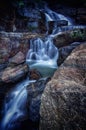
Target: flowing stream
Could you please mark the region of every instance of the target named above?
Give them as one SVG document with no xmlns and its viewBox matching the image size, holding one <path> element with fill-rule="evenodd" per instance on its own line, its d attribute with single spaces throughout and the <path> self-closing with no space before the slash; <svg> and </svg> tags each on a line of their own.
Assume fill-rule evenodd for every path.
<svg viewBox="0 0 86 130">
<path fill-rule="evenodd" d="M 57 49 L 53 43 L 53 37 L 58 34 L 61 30 L 60 26 L 59 29 L 55 23 L 55 25 L 51 35 L 49 35 L 43 39 L 41 38 L 31 39 L 30 44 L 30 48 L 27 54 L 26 59 L 26 63 L 29 64 L 31 70 L 32 69 L 36 69 L 40 72 L 43 77 L 52 76 L 54 72 L 57 68 L 58 67 L 57 63 L 58 55 L 59 57 L 58 51 L 58 47 Z M 26 110 L 25 105 L 27 96 L 26 87 L 27 86 L 32 82 L 36 82 L 35 81 L 31 81 L 28 79 L 25 80 L 15 86 L 15 88 L 10 92 L 8 97 L 6 98 L 9 99 L 5 101 L 4 108 L 4 116 L 1 123 L 1 128 L 0 130 L 9 130 L 9 129 L 14 127 L 13 122 L 17 122 L 17 120 L 26 115 Z M 63 15 L 57 13 L 47 8 L 46 9 L 46 14 L 45 12 L 46 22 L 46 27 L 48 25 L 48 21 L 53 21 L 64 20 L 68 21 L 68 25 L 72 25 L 71 21 L 66 17 Z M 48 31 L 48 27 L 47 27 L 47 29 Z"/>
<path fill-rule="evenodd" d="M 18 118 L 22 118 L 24 117 L 26 113 L 26 109 L 25 107 L 27 96 L 27 92 L 25 88 L 26 88 L 26 86 L 33 82 L 35 82 L 35 80 L 30 81 L 28 78 L 27 79 L 16 85 L 15 87 L 9 95 L 8 93 L 8 96 L 6 98 L 5 105 L 3 109 L 4 109 L 4 115 L 5 115 L 2 121 L 2 125 L 1 127 L 2 129 L 6 129 L 13 128 L 14 126 L 15 120 L 17 121 Z"/>
<path fill-rule="evenodd" d="M 54 27 L 52 32 L 51 37 L 53 37 L 59 33 L 62 32 L 62 31 L 61 27 L 58 27 L 57 22 L 58 21 L 62 21 L 60 20 L 65 21 L 69 22 L 68 23 L 68 26 L 71 26 L 72 25 L 72 21 L 68 18 L 61 14 L 55 12 L 51 10 L 46 6 L 45 7 L 46 13 L 45 14 L 46 18 L 46 22 L 47 32 L 49 31 L 48 22 L 50 21 L 54 21 L 55 22 Z"/>
</svg>

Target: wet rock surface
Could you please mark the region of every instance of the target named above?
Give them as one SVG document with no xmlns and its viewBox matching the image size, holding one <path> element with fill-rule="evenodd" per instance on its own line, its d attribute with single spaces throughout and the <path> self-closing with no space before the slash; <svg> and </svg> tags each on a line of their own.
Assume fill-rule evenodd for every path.
<svg viewBox="0 0 86 130">
<path fill-rule="evenodd" d="M 39 71 L 38 71 L 34 69 L 30 70 L 29 71 L 29 76 L 30 80 L 38 80 L 42 77 Z"/>
<path fill-rule="evenodd" d="M 61 65 L 68 56 L 69 56 L 73 49 L 75 49 L 78 45 L 83 44 L 85 43 L 79 42 L 75 42 L 71 44 L 70 45 L 59 48 L 59 57 L 57 63 L 59 65 Z"/>
<path fill-rule="evenodd" d="M 39 110 L 40 110 L 41 96 L 44 90 L 46 83 L 51 79 L 49 78 L 44 78 L 46 79 L 41 79 L 37 81 L 34 83 L 30 84 L 27 88 L 28 97 L 27 98 L 27 102 L 29 114 L 29 116 L 28 116 L 31 121 L 35 122 L 39 122 L 40 118 Z"/>
<path fill-rule="evenodd" d="M 49 21 L 48 24 L 49 31 L 48 29 L 48 34 L 52 34 L 54 28 L 58 28 L 63 26 L 67 26 L 68 25 L 68 21 L 64 20 L 59 20 L 57 21 Z"/>
<path fill-rule="evenodd" d="M 55 73 L 50 82 L 48 82 L 44 91 L 42 95 L 41 101 L 40 114 L 40 130 L 64 130 L 62 129 L 71 130 L 75 130 L 79 129 L 84 130 L 86 129 L 86 110 L 85 112 L 86 106 L 86 43 L 75 48 L 70 55 L 59 68 Z"/>
</svg>

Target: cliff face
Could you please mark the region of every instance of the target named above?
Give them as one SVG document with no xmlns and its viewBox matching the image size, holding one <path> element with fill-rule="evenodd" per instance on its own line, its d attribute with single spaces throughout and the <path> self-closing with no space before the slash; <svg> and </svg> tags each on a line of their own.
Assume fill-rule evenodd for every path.
<svg viewBox="0 0 86 130">
<path fill-rule="evenodd" d="M 75 49 L 74 49 L 70 55 L 59 68 L 55 73 L 50 82 L 47 84 L 41 99 L 40 116 L 41 114 L 40 123 L 40 130 L 65 130 L 63 129 L 70 130 L 85 130 L 86 128 L 86 106 L 86 43 L 79 46 Z"/>
</svg>

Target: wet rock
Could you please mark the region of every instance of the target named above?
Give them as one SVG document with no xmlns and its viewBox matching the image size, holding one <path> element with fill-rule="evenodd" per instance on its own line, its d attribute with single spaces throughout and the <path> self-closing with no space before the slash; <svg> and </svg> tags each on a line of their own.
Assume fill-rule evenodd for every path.
<svg viewBox="0 0 86 130">
<path fill-rule="evenodd" d="M 64 20 L 60 20 L 56 21 L 49 21 L 48 24 L 48 29 L 49 27 L 48 33 L 51 34 L 53 30 L 53 29 L 57 27 L 57 28 L 63 26 L 67 26 L 68 25 L 68 21 Z"/>
<path fill-rule="evenodd" d="M 0 73 L 0 82 L 7 83 L 14 83 L 14 82 L 19 80 L 25 76 L 26 76 L 27 72 L 28 74 L 29 69 L 27 65 L 25 64 L 20 64 L 22 65 L 15 66 L 11 66 L 6 68 L 2 71 Z"/>
<path fill-rule="evenodd" d="M 39 29 L 40 33 L 46 33 L 47 31 L 46 22 L 46 18 L 44 12 L 40 11 L 41 20 L 40 18 L 38 23 L 39 25 Z"/>
<path fill-rule="evenodd" d="M 59 65 L 61 65 L 68 56 L 69 56 L 73 49 L 75 49 L 78 45 L 83 44 L 79 42 L 75 42 L 73 43 L 68 46 L 66 46 L 59 48 L 59 57 L 57 63 Z"/>
<path fill-rule="evenodd" d="M 65 130 L 63 129 L 70 130 L 85 130 L 86 128 L 86 88 L 86 43 L 79 46 L 75 49 L 73 50 L 71 54 L 59 68 L 55 73 L 50 82 L 48 82 L 44 91 L 42 95 L 41 101 L 40 114 L 41 115 L 40 122 L 40 130 Z"/>
<path fill-rule="evenodd" d="M 10 59 L 9 58 L 9 63 L 17 64 L 17 65 L 22 63 L 25 62 L 25 56 L 21 51 L 19 52 L 15 55 L 15 56 Z"/>
<path fill-rule="evenodd" d="M 69 45 L 70 44 L 74 42 L 78 42 L 85 41 L 86 39 L 86 28 L 80 28 L 82 29 L 76 28 L 75 29 L 68 31 L 64 32 L 60 34 L 55 37 L 55 42 L 54 43 L 58 48 Z"/>
<path fill-rule="evenodd" d="M 47 78 L 45 79 L 41 79 L 37 81 L 34 83 L 30 84 L 27 88 L 28 98 L 27 97 L 28 103 L 28 107 L 29 115 L 28 116 L 30 120 L 34 122 L 38 122 L 40 118 L 39 110 L 40 110 L 41 96 L 44 90 L 46 83 L 51 79 Z"/>
<path fill-rule="evenodd" d="M 0 71 L 7 67 L 8 63 L 5 62 L 4 64 L 0 64 Z"/>
<path fill-rule="evenodd" d="M 30 80 L 37 80 L 41 78 L 41 75 L 39 71 L 38 73 L 38 71 L 34 69 L 29 71 L 29 76 Z"/>
</svg>

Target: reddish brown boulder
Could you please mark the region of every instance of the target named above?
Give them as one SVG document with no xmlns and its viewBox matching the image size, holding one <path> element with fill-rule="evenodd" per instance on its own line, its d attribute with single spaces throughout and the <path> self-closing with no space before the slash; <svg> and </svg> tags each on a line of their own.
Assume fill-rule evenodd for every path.
<svg viewBox="0 0 86 130">
<path fill-rule="evenodd" d="M 1 72 L 0 73 L 0 82 L 9 83 L 17 81 L 24 77 L 28 72 L 29 70 L 28 66 L 25 64 L 21 64 L 23 65 L 20 65 L 12 67 L 11 66 L 6 68 Z"/>
<path fill-rule="evenodd" d="M 65 61 L 59 68 L 55 73 L 50 82 L 47 84 L 41 99 L 40 116 L 41 116 L 40 121 L 40 130 L 80 130 L 85 130 L 86 128 L 86 43 L 77 47 Z"/>
</svg>

